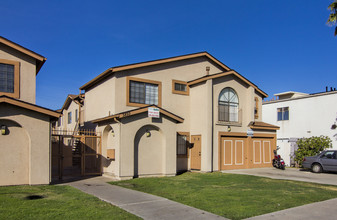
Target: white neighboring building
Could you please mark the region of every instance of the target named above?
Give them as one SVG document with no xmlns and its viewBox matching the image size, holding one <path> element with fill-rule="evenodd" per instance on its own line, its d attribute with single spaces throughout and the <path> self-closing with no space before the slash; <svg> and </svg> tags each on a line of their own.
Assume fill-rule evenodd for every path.
<svg viewBox="0 0 337 220">
<path fill-rule="evenodd" d="M 281 127 L 277 132 L 277 146 L 281 147 L 278 152 L 285 161 L 286 165 L 292 165 L 293 161 L 291 158 L 296 148 L 296 142 L 298 138 L 317 136 L 323 135 L 331 137 L 333 148 L 337 150 L 337 129 L 332 125 L 336 124 L 337 112 L 337 91 L 335 90 L 327 91 L 326 92 L 311 94 L 300 93 L 292 91 L 276 94 L 277 100 L 267 101 L 262 104 L 262 121 Z"/>
</svg>

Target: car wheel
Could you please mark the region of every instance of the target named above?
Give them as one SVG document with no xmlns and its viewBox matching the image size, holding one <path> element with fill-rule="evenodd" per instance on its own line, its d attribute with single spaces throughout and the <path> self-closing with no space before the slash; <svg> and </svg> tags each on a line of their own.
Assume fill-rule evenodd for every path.
<svg viewBox="0 0 337 220">
<path fill-rule="evenodd" d="M 312 172 L 317 173 L 318 173 L 322 172 L 322 168 L 320 164 L 314 164 L 312 167 Z"/>
</svg>

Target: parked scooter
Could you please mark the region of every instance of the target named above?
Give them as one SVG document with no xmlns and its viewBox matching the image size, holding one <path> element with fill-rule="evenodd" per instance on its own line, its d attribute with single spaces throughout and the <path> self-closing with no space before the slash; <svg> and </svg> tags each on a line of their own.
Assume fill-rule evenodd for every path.
<svg viewBox="0 0 337 220">
<path fill-rule="evenodd" d="M 274 154 L 273 165 L 274 167 L 280 169 L 285 170 L 285 165 L 284 161 L 281 157 L 281 156 L 277 154 L 277 150 L 281 149 L 278 146 L 276 150 L 274 150 Z"/>
</svg>

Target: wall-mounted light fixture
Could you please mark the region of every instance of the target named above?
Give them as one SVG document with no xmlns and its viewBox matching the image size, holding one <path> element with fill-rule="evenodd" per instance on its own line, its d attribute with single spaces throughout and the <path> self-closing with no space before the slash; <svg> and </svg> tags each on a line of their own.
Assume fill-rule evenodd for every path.
<svg viewBox="0 0 337 220">
<path fill-rule="evenodd" d="M 6 125 L 1 125 L 0 127 L 1 131 L 1 135 L 6 135 L 6 131 L 7 129 Z"/>
<path fill-rule="evenodd" d="M 210 67 L 208 66 L 206 66 L 206 75 L 209 75 Z"/>
<path fill-rule="evenodd" d="M 115 135 L 115 133 L 113 129 L 111 131 L 112 136 L 114 137 Z"/>
<path fill-rule="evenodd" d="M 231 128 L 232 127 L 228 126 L 227 131 L 230 132 L 231 132 Z"/>
<path fill-rule="evenodd" d="M 151 135 L 150 131 L 148 130 L 146 130 L 146 137 L 150 137 Z"/>
</svg>

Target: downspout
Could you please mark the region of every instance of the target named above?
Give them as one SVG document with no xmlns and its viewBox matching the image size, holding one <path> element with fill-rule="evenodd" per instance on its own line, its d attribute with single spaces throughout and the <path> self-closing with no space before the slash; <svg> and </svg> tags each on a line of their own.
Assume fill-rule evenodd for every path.
<svg viewBox="0 0 337 220">
<path fill-rule="evenodd" d="M 118 175 L 120 178 L 121 174 L 121 135 L 122 137 L 121 123 L 118 119 L 117 121 L 117 118 L 114 118 L 114 120 L 117 124 L 118 122 L 119 128 L 119 171 Z"/>
<path fill-rule="evenodd" d="M 214 98 L 213 100 L 214 93 L 213 80 L 211 80 L 212 88 L 211 86 L 212 92 L 212 97 L 211 95 L 212 101 L 212 118 L 211 122 L 212 120 L 211 136 L 212 136 L 211 139 L 211 172 L 213 172 L 213 168 L 214 154 L 214 148 L 213 150 L 214 146 L 213 147 L 214 143 Z"/>
</svg>

